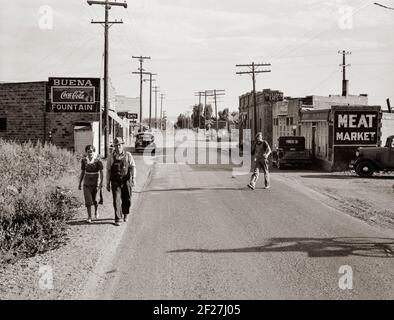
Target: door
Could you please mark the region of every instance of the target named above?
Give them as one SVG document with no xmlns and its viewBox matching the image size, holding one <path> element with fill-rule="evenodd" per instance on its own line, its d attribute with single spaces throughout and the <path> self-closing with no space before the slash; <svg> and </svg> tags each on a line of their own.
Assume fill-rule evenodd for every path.
<svg viewBox="0 0 394 320">
<path fill-rule="evenodd" d="M 74 127 L 74 152 L 78 154 L 84 154 L 85 152 L 85 147 L 88 145 L 94 145 L 92 127 L 90 123 L 86 123 L 88 124 L 76 124 Z"/>
<path fill-rule="evenodd" d="M 381 161 L 384 167 L 390 168 L 394 168 L 394 138 L 388 138 L 385 148 L 382 148 Z"/>
<path fill-rule="evenodd" d="M 316 153 L 316 125 L 313 124 L 312 127 L 312 158 L 315 159 Z"/>
</svg>

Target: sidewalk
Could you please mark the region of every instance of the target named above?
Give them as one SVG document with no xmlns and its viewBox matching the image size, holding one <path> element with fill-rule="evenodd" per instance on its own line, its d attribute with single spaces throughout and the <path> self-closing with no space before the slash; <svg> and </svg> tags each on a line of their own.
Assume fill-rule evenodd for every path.
<svg viewBox="0 0 394 320">
<path fill-rule="evenodd" d="M 91 224 L 85 222 L 87 217 L 86 208 L 82 207 L 75 218 L 69 224 L 68 236 L 69 240 L 67 245 L 55 250 L 27 259 L 19 261 L 14 265 L 8 265 L 0 266 L 0 299 L 68 299 L 89 298 L 88 296 L 102 276 L 101 271 L 105 263 L 111 259 L 111 255 L 115 253 L 117 245 L 125 232 L 131 232 L 134 213 L 138 205 L 139 194 L 149 180 L 151 167 L 145 164 L 140 156 L 134 155 L 137 167 L 137 184 L 133 191 L 131 214 L 128 222 L 119 227 L 114 226 L 114 216 L 111 193 L 103 189 L 104 204 L 99 206 L 99 219 Z M 40 283 L 43 283 L 43 274 L 53 277 L 53 289 L 40 288 Z M 78 180 L 76 176 L 75 181 L 76 194 L 78 192 L 77 187 Z M 49 288 L 51 283 L 45 282 Z"/>
</svg>

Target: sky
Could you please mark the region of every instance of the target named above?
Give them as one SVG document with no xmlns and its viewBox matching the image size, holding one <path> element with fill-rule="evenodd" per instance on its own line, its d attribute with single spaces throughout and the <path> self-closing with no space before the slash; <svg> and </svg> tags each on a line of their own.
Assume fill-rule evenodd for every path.
<svg viewBox="0 0 394 320">
<path fill-rule="evenodd" d="M 109 32 L 109 74 L 117 94 L 133 97 L 139 96 L 139 76 L 131 73 L 137 71 L 140 63 L 131 56 L 150 56 L 151 60 L 145 60 L 144 69 L 148 72 L 158 73 L 156 84 L 165 95 L 163 106 L 170 118 L 189 111 L 199 101 L 194 92 L 214 89 L 225 90 L 226 95 L 219 98 L 218 109 L 238 110 L 238 97 L 252 89 L 252 78 L 248 75 L 236 75 L 237 70 L 246 72 L 247 68 L 236 68 L 235 64 L 271 63 L 270 73 L 258 74 L 255 89 L 269 88 L 283 91 L 286 96 L 295 96 L 341 94 L 341 70 L 342 56 L 338 54 L 339 49 L 353 52 L 347 58 L 347 76 L 350 81 L 350 94 L 369 94 L 369 103 L 386 107 L 387 97 L 394 106 L 394 11 L 373 5 L 375 1 L 355 0 L 172 0 L 127 0 L 128 8 L 114 7 L 110 10 L 110 20 L 122 19 L 124 23 L 113 25 Z M 97 5 L 89 6 L 85 0 L 22 0 L 8 1 L 2 0 L 3 4 L 0 14 L 0 82 L 43 81 L 52 76 L 77 77 L 103 77 L 103 65 L 104 34 L 102 25 L 89 23 L 93 19 L 101 22 L 104 18 L 104 7 Z M 144 114 L 148 113 L 149 82 L 144 82 Z M 394 7 L 394 0 L 380 0 L 382 4 Z"/>
</svg>

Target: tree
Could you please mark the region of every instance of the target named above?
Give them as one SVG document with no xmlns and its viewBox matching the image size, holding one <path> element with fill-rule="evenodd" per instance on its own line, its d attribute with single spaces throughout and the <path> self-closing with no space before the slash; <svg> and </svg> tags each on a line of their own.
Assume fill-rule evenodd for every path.
<svg viewBox="0 0 394 320">
<path fill-rule="evenodd" d="M 210 120 L 212 119 L 213 111 L 212 107 L 209 103 L 209 105 L 206 105 L 204 111 L 204 117 L 206 120 Z"/>
<path fill-rule="evenodd" d="M 205 123 L 204 118 L 205 120 L 204 115 L 203 113 L 204 109 L 202 104 L 198 105 L 193 106 L 192 121 L 193 119 L 193 128 L 198 128 L 200 124 L 200 128 L 203 128 Z"/>
<path fill-rule="evenodd" d="M 231 114 L 230 118 L 230 122 L 236 124 L 240 123 L 239 122 L 239 112 L 237 111 L 233 111 Z"/>
<path fill-rule="evenodd" d="M 191 122 L 191 118 L 188 116 L 184 114 L 180 114 L 177 119 L 177 122 L 175 124 L 176 129 L 182 129 L 189 128 Z"/>
<path fill-rule="evenodd" d="M 229 118 L 229 110 L 230 109 L 226 108 L 222 111 L 219 111 L 218 115 L 219 119 L 219 120 L 223 121 L 227 121 Z"/>
</svg>

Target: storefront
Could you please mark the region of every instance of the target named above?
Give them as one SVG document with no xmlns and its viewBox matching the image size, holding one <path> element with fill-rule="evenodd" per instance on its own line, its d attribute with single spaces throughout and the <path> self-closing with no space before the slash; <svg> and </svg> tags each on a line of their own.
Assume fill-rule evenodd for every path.
<svg viewBox="0 0 394 320">
<path fill-rule="evenodd" d="M 331 108 L 317 110 L 305 108 L 301 110 L 301 135 L 306 138 L 306 148 L 310 149 L 317 165 L 322 168 L 331 171 L 348 170 L 348 166 L 350 162 L 355 156 L 356 149 L 363 146 L 378 146 L 381 142 L 381 132 L 382 114 L 380 106 L 332 106 Z"/>
<path fill-rule="evenodd" d="M 50 142 L 60 147 L 82 153 L 86 144 L 92 144 L 103 153 L 103 134 L 99 124 L 101 116 L 100 109 L 100 88 L 101 82 L 99 78 L 69 78 L 60 77 L 56 78 L 49 78 L 48 81 L 17 83 L 0 83 L 0 138 L 22 142 L 33 141 Z M 116 135 L 128 137 L 124 130 L 128 130 L 128 124 L 117 116 L 114 111 L 110 115 L 110 141 Z"/>
</svg>

